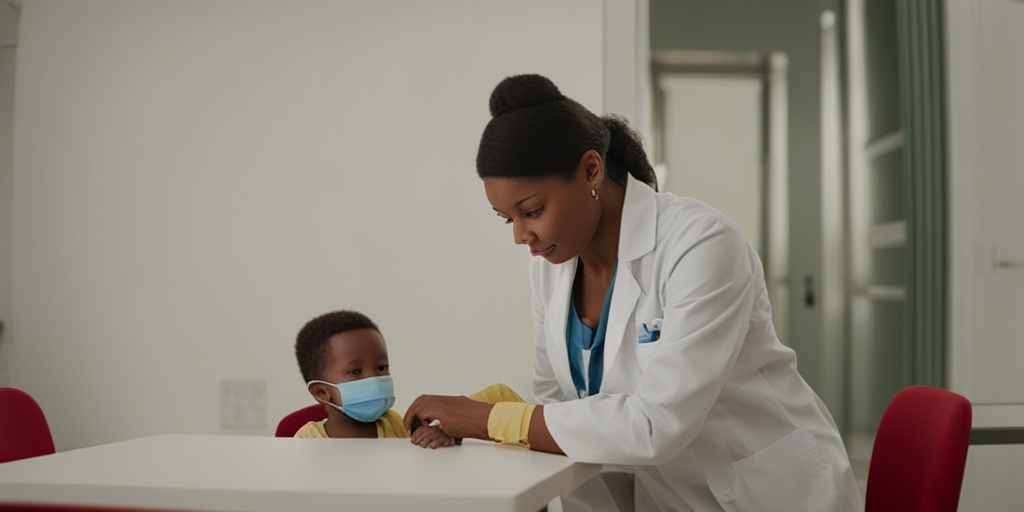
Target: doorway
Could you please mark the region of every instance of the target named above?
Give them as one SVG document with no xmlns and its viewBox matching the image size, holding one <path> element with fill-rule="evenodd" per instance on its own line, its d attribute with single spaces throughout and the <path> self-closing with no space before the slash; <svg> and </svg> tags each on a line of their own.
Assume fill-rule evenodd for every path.
<svg viewBox="0 0 1024 512">
<path fill-rule="evenodd" d="M 11 260 L 12 254 L 11 238 L 12 233 L 13 143 L 13 123 L 15 72 L 15 61 L 18 33 L 18 25 L 21 3 L 11 0 L 0 1 L 0 386 L 9 385 L 9 344 L 6 340 L 5 331 L 11 314 L 12 264 Z"/>
<path fill-rule="evenodd" d="M 654 161 L 660 189 L 681 196 L 691 196 L 711 205 L 735 221 L 762 259 L 777 333 L 785 343 L 788 332 L 788 210 L 786 60 L 783 54 L 688 51 L 671 50 L 652 52 L 654 131 Z"/>
</svg>

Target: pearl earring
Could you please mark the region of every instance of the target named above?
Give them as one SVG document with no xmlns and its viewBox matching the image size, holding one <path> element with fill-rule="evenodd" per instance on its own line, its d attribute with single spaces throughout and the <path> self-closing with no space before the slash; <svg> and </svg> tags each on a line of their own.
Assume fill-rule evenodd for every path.
<svg viewBox="0 0 1024 512">
<path fill-rule="evenodd" d="M 599 198 L 598 194 L 596 190 L 597 189 L 591 189 L 591 191 L 590 193 L 592 198 L 596 200 Z"/>
</svg>

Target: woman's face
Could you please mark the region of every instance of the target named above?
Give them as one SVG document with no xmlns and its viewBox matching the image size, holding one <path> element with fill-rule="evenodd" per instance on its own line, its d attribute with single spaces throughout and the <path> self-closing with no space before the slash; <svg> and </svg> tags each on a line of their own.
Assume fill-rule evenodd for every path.
<svg viewBox="0 0 1024 512">
<path fill-rule="evenodd" d="M 591 194 L 592 185 L 581 165 L 571 181 L 560 177 L 532 178 L 484 178 L 483 183 L 488 200 L 497 215 L 511 225 L 515 244 L 527 245 L 532 255 L 542 257 L 555 264 L 562 263 L 579 255 L 588 245 L 593 237 L 599 223 L 601 207 Z"/>
</svg>

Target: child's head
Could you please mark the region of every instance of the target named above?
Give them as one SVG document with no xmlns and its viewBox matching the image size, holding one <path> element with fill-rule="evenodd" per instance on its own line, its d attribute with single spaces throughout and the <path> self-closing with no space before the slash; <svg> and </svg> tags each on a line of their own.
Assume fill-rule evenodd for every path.
<svg viewBox="0 0 1024 512">
<path fill-rule="evenodd" d="M 354 311 L 342 310 L 324 314 L 308 321 L 298 333 L 295 347 L 297 360 L 303 377 L 312 396 L 320 402 L 344 406 L 339 388 L 333 385 L 370 378 L 390 375 L 386 344 L 376 324 L 363 314 Z"/>
</svg>

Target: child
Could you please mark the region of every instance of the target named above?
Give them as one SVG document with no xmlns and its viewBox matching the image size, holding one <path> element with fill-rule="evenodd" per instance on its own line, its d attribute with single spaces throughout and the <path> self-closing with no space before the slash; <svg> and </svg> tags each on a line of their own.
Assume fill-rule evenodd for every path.
<svg viewBox="0 0 1024 512">
<path fill-rule="evenodd" d="M 376 324 L 363 314 L 348 309 L 324 314 L 307 322 L 298 333 L 295 348 L 299 368 L 313 398 L 325 406 L 328 416 L 324 421 L 311 421 L 298 430 L 294 437 L 301 438 L 406 438 L 410 437 L 403 424 L 402 416 L 391 409 L 395 400 L 385 341 Z M 469 398 L 490 403 L 500 401 L 523 401 L 516 393 L 503 384 L 494 384 L 474 394 Z M 456 444 L 456 440 L 448 436 L 439 428 L 426 428 L 416 435 L 419 446 L 441 447 Z"/>
</svg>

